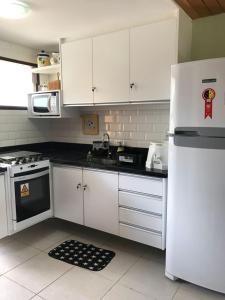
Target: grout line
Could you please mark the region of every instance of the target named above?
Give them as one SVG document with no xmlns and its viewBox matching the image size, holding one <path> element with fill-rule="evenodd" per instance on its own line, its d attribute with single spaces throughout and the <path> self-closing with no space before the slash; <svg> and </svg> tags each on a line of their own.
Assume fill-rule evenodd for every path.
<svg viewBox="0 0 225 300">
<path fill-rule="evenodd" d="M 178 292 L 178 291 L 181 287 L 182 286 L 178 286 L 171 299 L 171 300 L 175 299 L 175 297 Z"/>
<path fill-rule="evenodd" d="M 71 267 L 58 277 L 54 280 L 39 291 L 36 295 L 37 295 L 41 297 L 43 296 L 40 296 L 40 294 L 42 291 L 46 289 L 59 279 L 65 275 L 67 273 L 73 269 L 74 267 L 72 264 Z"/>
<path fill-rule="evenodd" d="M 4 275 L 5 277 L 5 275 L 13 270 L 18 267 L 22 265 L 30 260 L 35 257 L 41 254 L 41 252 L 38 253 L 33 255 L 27 259 L 13 267 L 0 275 Z"/>
<path fill-rule="evenodd" d="M 23 288 L 29 291 L 33 294 L 35 295 L 31 297 L 37 296 L 36 295 L 36 293 L 23 285 L 12 279 L 4 275 L 3 276 L 12 282 L 13 282 Z"/>
<path fill-rule="evenodd" d="M 140 256 L 136 258 L 138 259 L 123 273 L 113 284 L 105 293 L 100 299 L 102 300 L 113 288 L 129 271 L 140 259 L 141 258 Z"/>
</svg>

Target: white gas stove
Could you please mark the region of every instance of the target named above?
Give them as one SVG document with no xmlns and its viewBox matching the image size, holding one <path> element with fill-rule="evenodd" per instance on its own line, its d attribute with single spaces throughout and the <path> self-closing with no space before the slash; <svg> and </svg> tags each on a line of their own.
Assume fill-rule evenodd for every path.
<svg viewBox="0 0 225 300">
<path fill-rule="evenodd" d="M 8 230 L 9 234 L 19 231 L 52 216 L 50 189 L 49 167 L 50 165 L 49 160 L 40 153 L 37 152 L 21 151 L 16 152 L 0 154 L 0 167 L 6 167 L 7 171 L 8 199 L 7 204 L 8 226 Z"/>
</svg>

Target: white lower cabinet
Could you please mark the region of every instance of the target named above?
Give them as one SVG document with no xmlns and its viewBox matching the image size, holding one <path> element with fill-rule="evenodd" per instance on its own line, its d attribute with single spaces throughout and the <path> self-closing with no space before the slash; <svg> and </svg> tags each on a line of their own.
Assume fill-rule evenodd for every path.
<svg viewBox="0 0 225 300">
<path fill-rule="evenodd" d="M 119 179 L 119 233 L 121 237 L 127 238 L 142 243 L 159 248 L 164 250 L 166 242 L 166 200 L 167 180 L 162 178 L 157 178 L 127 174 L 120 174 Z"/>
<path fill-rule="evenodd" d="M 118 235 L 119 231 L 118 212 L 118 173 L 111 173 L 100 171 L 86 170 L 86 168 L 83 172 L 83 182 L 86 187 L 84 193 L 84 223 L 86 226 L 101 230 L 113 234 Z"/>
<path fill-rule="evenodd" d="M 7 217 L 6 196 L 6 192 L 5 179 L 4 173 L 2 176 L 0 173 L 0 239 L 8 235 Z"/>
<path fill-rule="evenodd" d="M 54 210 L 56 217 L 60 218 L 123 237 L 165 250 L 166 238 L 166 202 L 167 180 L 164 178 L 158 178 L 113 172 L 89 169 L 85 169 L 61 165 L 54 165 L 53 170 Z"/>
<path fill-rule="evenodd" d="M 53 168 L 53 184 L 54 206 L 54 215 L 59 218 L 90 227 L 110 233 L 115 234 L 119 234 L 118 207 L 118 173 L 113 173 L 79 168 L 62 165 L 55 165 Z"/>
<path fill-rule="evenodd" d="M 78 168 L 63 166 L 53 166 L 53 185 L 54 207 L 54 215 L 59 218 L 80 224 L 84 224 L 83 211 L 83 204 L 82 181 L 82 169 Z"/>
</svg>

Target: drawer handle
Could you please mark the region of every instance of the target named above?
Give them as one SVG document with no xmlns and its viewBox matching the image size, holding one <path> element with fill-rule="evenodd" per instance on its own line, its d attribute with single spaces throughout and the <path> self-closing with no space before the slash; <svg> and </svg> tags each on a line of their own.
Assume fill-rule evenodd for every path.
<svg viewBox="0 0 225 300">
<path fill-rule="evenodd" d="M 161 236 L 162 236 L 162 232 L 155 230 L 146 228 L 141 226 L 135 225 L 128 223 L 123 222 L 119 222 L 121 225 L 126 226 L 130 228 L 135 229 L 142 231 L 143 231 L 154 234 Z"/>
<path fill-rule="evenodd" d="M 147 215 L 155 217 L 162 218 L 162 214 L 153 212 L 140 209 L 128 206 L 120 205 L 119 203 L 119 207 L 122 209 L 133 212 L 137 212 Z"/>
</svg>

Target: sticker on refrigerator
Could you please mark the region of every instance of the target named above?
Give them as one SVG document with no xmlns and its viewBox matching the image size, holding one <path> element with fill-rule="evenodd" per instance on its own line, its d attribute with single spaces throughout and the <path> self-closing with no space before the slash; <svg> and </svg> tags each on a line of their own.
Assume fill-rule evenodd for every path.
<svg viewBox="0 0 225 300">
<path fill-rule="evenodd" d="M 26 197 L 30 195 L 29 184 L 30 183 L 23 183 L 25 184 L 21 184 L 20 187 L 20 194 L 21 198 L 24 197 Z"/>
<path fill-rule="evenodd" d="M 212 119 L 213 111 L 213 101 L 216 95 L 216 93 L 214 89 L 210 88 L 206 88 L 202 93 L 202 97 L 205 102 L 205 109 L 204 118 L 206 119 L 208 117 Z"/>
</svg>

